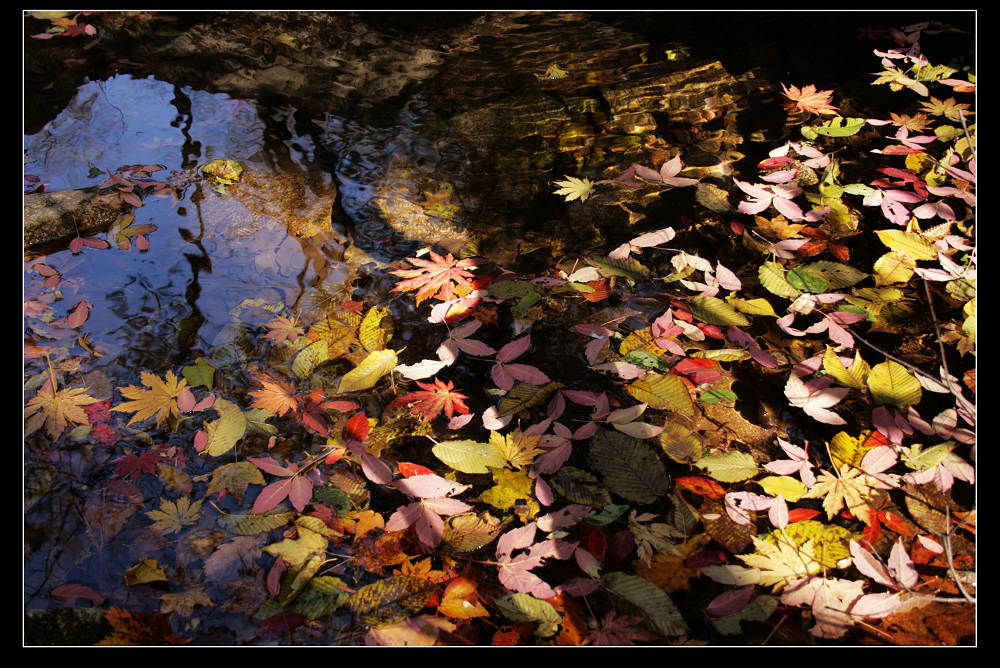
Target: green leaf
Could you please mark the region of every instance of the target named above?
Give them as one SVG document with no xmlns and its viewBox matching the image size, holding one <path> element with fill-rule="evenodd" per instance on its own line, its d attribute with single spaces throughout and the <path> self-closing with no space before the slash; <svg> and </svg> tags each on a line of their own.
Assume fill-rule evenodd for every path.
<svg viewBox="0 0 1000 668">
<path fill-rule="evenodd" d="M 549 602 L 537 599 L 527 593 L 513 593 L 493 599 L 499 609 L 507 618 L 516 623 L 533 622 L 540 623 L 540 627 L 536 634 L 544 637 L 554 633 L 562 619 L 557 610 Z"/>
<path fill-rule="evenodd" d="M 751 357 L 750 353 L 747 350 L 741 349 L 721 348 L 708 350 L 691 352 L 689 356 L 693 358 L 704 358 L 713 360 L 717 362 L 732 362 L 745 360 Z"/>
<path fill-rule="evenodd" d="M 721 299 L 709 296 L 694 296 L 687 299 L 693 315 L 700 320 L 709 324 L 724 326 L 746 326 L 751 323 L 747 317 Z"/>
<path fill-rule="evenodd" d="M 413 615 L 426 605 L 438 588 L 429 581 L 424 579 L 405 575 L 395 575 L 362 587 L 347 599 L 346 605 L 362 623 L 372 626 L 380 626 L 401 621 Z"/>
<path fill-rule="evenodd" d="M 698 397 L 698 400 L 708 403 L 719 403 L 725 401 L 735 401 L 739 398 L 732 390 L 708 390 Z"/>
<path fill-rule="evenodd" d="M 562 496 L 575 503 L 600 507 L 611 505 L 611 497 L 608 491 L 600 485 L 596 476 L 585 470 L 570 466 L 564 464 L 549 481 L 554 489 Z"/>
<path fill-rule="evenodd" d="M 667 593 L 651 582 L 640 577 L 621 572 L 606 573 L 602 580 L 606 588 L 615 596 L 642 612 L 642 617 L 649 621 L 660 634 L 668 637 L 685 635 L 689 630 L 681 614 Z"/>
<path fill-rule="evenodd" d="M 296 513 L 276 508 L 262 514 L 222 514 L 218 516 L 217 521 L 219 525 L 231 532 L 240 535 L 253 535 L 267 532 L 285 525 L 294 519 Z"/>
<path fill-rule="evenodd" d="M 669 371 L 670 367 L 656 355 L 644 350 L 632 350 L 624 356 L 623 361 L 646 369 L 658 371 L 664 373 Z"/>
<path fill-rule="evenodd" d="M 853 135 L 860 131 L 864 127 L 866 123 L 865 119 L 849 117 L 847 118 L 837 116 L 819 125 L 811 126 L 812 130 L 817 134 L 830 137 L 845 137 Z"/>
<path fill-rule="evenodd" d="M 471 474 L 480 474 L 489 473 L 489 468 L 503 468 L 507 463 L 493 445 L 469 440 L 441 441 L 431 448 L 435 456 L 449 467 L 459 472 Z"/>
<path fill-rule="evenodd" d="M 820 276 L 809 272 L 801 267 L 795 267 L 788 271 L 786 278 L 789 284 L 796 289 L 805 292 L 819 294 L 826 292 L 828 288 L 828 284 L 826 280 Z"/>
<path fill-rule="evenodd" d="M 618 431 L 601 429 L 597 432 L 592 441 L 589 453 L 589 462 L 592 468 L 604 476 L 604 482 L 612 491 L 625 498 L 638 503 L 651 503 L 667 492 L 668 480 L 665 468 L 653 450 L 643 442 Z"/>
<path fill-rule="evenodd" d="M 758 272 L 758 275 L 762 286 L 770 292 L 778 296 L 793 299 L 800 295 L 801 291 L 792 286 L 786 278 L 786 272 L 783 266 L 776 262 L 769 261 L 762 264 Z"/>
<path fill-rule="evenodd" d="M 631 282 L 637 282 L 648 278 L 650 274 L 650 270 L 639 262 L 631 257 L 629 257 L 617 260 L 611 259 L 606 256 L 590 256 L 585 259 L 589 264 L 597 268 L 600 273 L 604 276 L 620 276 Z"/>
<path fill-rule="evenodd" d="M 349 596 L 346 590 L 347 586 L 341 579 L 333 576 L 326 575 L 313 577 L 308 581 L 308 585 L 304 588 L 288 609 L 289 611 L 305 615 L 310 621 L 329 615 L 340 607 L 345 604 Z"/>
<path fill-rule="evenodd" d="M 640 402 L 645 403 L 651 408 L 671 410 L 687 416 L 694 415 L 694 405 L 689 390 L 681 378 L 675 375 L 664 375 L 652 373 L 647 373 L 627 386 L 626 391 Z"/>
<path fill-rule="evenodd" d="M 867 380 L 869 390 L 876 401 L 881 404 L 890 404 L 901 410 L 907 406 L 919 403 L 922 395 L 920 383 L 904 366 L 891 360 L 887 360 L 872 368 Z"/>
<path fill-rule="evenodd" d="M 703 451 L 702 443 L 698 436 L 683 426 L 672 422 L 668 422 L 664 425 L 664 429 L 660 436 L 660 444 L 664 451 L 672 460 L 683 464 L 695 462 L 702 457 Z"/>
<path fill-rule="evenodd" d="M 266 435 L 275 435 L 279 432 L 277 427 L 265 421 L 273 417 L 273 414 L 264 409 L 258 408 L 254 408 L 243 412 L 247 421 L 247 425 L 250 430 L 254 432 Z"/>
<path fill-rule="evenodd" d="M 696 467 L 704 469 L 712 478 L 721 482 L 737 482 L 749 479 L 756 475 L 758 471 L 757 464 L 749 454 L 734 450 L 729 453 L 704 456 L 694 463 Z"/>
<path fill-rule="evenodd" d="M 360 364 L 342 377 L 338 389 L 338 393 L 342 393 L 367 390 L 371 388 L 385 375 L 391 372 L 398 362 L 396 350 L 386 349 L 370 352 Z"/>
<path fill-rule="evenodd" d="M 196 359 L 194 365 L 187 366 L 182 368 L 182 374 L 188 382 L 189 386 L 194 387 L 203 386 L 211 390 L 213 386 L 215 369 L 204 358 L 200 357 Z"/>
<path fill-rule="evenodd" d="M 210 456 L 220 456 L 231 450 L 244 435 L 247 427 L 247 420 L 242 410 L 235 404 L 224 399 L 217 398 L 212 408 L 219 413 L 220 419 L 205 423 L 203 428 L 208 438 L 208 442 L 206 450 Z"/>
<path fill-rule="evenodd" d="M 852 286 L 868 277 L 870 275 L 845 264 L 821 260 L 806 265 L 802 268 L 808 272 L 823 279 L 830 289 L 839 289 Z"/>
</svg>

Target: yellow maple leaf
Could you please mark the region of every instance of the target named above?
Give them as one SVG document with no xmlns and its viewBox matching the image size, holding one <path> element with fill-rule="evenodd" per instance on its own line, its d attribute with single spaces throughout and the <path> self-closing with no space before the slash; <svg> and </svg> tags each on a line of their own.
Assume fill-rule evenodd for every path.
<svg viewBox="0 0 1000 668">
<path fill-rule="evenodd" d="M 133 385 L 120 388 L 122 395 L 131 400 L 110 409 L 114 411 L 135 413 L 128 423 L 129 425 L 146 419 L 155 416 L 157 426 L 169 416 L 179 416 L 179 411 L 176 398 L 178 394 L 187 384 L 187 380 L 177 378 L 173 371 L 167 370 L 164 382 L 154 374 L 147 372 L 141 372 L 140 377 L 142 382 L 148 389 Z"/>
<path fill-rule="evenodd" d="M 813 540 L 808 540 L 800 545 L 784 540 L 775 545 L 760 538 L 752 537 L 756 552 L 746 555 L 735 555 L 747 565 L 760 570 L 760 584 L 764 586 L 772 586 L 772 591 L 777 592 L 791 581 L 807 577 L 823 571 L 823 564 L 815 557 Z"/>
<path fill-rule="evenodd" d="M 27 419 L 25 427 L 25 435 L 31 434 L 44 425 L 49 436 L 54 439 L 59 437 L 70 423 L 85 425 L 89 424 L 89 419 L 82 407 L 99 401 L 86 393 L 88 388 L 72 388 L 57 390 L 50 379 L 41 387 L 36 395 L 26 405 L 24 414 Z"/>
<path fill-rule="evenodd" d="M 180 497 L 177 502 L 169 501 L 161 497 L 160 509 L 147 512 L 147 516 L 155 521 L 149 528 L 164 535 L 170 533 L 179 532 L 183 526 L 196 524 L 201 512 L 202 500 L 192 503 L 188 497 Z"/>
<path fill-rule="evenodd" d="M 869 474 L 859 468 L 844 464 L 840 466 L 838 475 L 823 470 L 816 482 L 802 498 L 823 498 L 823 506 L 829 520 L 844 507 L 855 517 L 867 521 L 869 515 L 866 508 L 877 505 L 876 498 L 884 490 L 891 489 L 892 485 L 880 478 Z"/>
<path fill-rule="evenodd" d="M 543 452 L 542 448 L 537 447 L 541 436 L 530 436 L 523 434 L 520 429 L 516 429 L 505 436 L 495 431 L 491 431 L 490 443 L 510 465 L 519 470 L 533 462 L 534 458 Z"/>
</svg>

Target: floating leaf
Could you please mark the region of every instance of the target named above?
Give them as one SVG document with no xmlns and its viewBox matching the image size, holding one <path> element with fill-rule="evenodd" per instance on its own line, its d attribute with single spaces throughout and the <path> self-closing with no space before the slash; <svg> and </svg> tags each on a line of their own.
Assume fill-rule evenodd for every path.
<svg viewBox="0 0 1000 668">
<path fill-rule="evenodd" d="M 500 401 L 497 412 L 496 417 L 503 417 L 527 410 L 546 402 L 555 391 L 564 386 L 559 382 L 550 382 L 540 386 L 518 381 Z"/>
<path fill-rule="evenodd" d="M 598 479 L 588 471 L 570 466 L 562 466 L 553 477 L 550 482 L 560 495 L 575 503 L 600 507 L 611 505 L 611 499 L 609 492 L 598 483 Z"/>
<path fill-rule="evenodd" d="M 901 253 L 911 260 L 932 260 L 937 258 L 937 249 L 922 235 L 918 233 L 904 230 L 887 229 L 875 231 L 881 241 L 893 251 Z"/>
<path fill-rule="evenodd" d="M 620 432 L 601 429 L 594 437 L 590 447 L 589 456 L 589 464 L 604 477 L 605 484 L 614 492 L 627 499 L 640 503 L 651 503 L 667 492 L 668 480 L 665 468 L 651 448 L 643 442 Z"/>
<path fill-rule="evenodd" d="M 843 386 L 858 390 L 864 390 L 866 380 L 870 372 L 870 365 L 860 357 L 860 352 L 856 351 L 854 360 L 850 368 L 846 368 L 831 346 L 827 345 L 823 360 L 823 370 Z"/>
<path fill-rule="evenodd" d="M 817 261 L 803 266 L 804 270 L 824 280 L 827 284 L 829 289 L 840 289 L 852 286 L 868 277 L 867 274 L 848 265 L 830 261 Z"/>
<path fill-rule="evenodd" d="M 342 393 L 366 390 L 371 388 L 385 375 L 391 372 L 398 362 L 396 350 L 388 349 L 372 352 L 356 367 L 343 376 L 338 389 L 338 393 Z"/>
<path fill-rule="evenodd" d="M 666 593 L 654 584 L 640 577 L 621 572 L 612 572 L 605 575 L 602 581 L 609 592 L 642 611 L 643 615 L 659 633 L 668 637 L 684 635 L 688 630 L 686 623 L 674 603 Z"/>
<path fill-rule="evenodd" d="M 384 349 L 386 345 L 392 337 L 394 332 L 394 322 L 388 308 L 384 306 L 376 305 L 369 309 L 362 320 L 359 330 L 359 339 L 364 348 L 370 352 Z"/>
<path fill-rule="evenodd" d="M 296 513 L 279 509 L 275 509 L 263 514 L 222 514 L 218 516 L 217 521 L 219 525 L 233 533 L 246 536 L 264 533 L 283 526 L 295 518 Z"/>
<path fill-rule="evenodd" d="M 796 502 L 807 491 L 807 487 L 798 479 L 788 476 L 769 476 L 757 481 L 768 495 L 773 496 L 782 495 L 787 502 Z"/>
<path fill-rule="evenodd" d="M 903 410 L 908 405 L 918 404 L 921 399 L 921 387 L 919 381 L 902 365 L 891 360 L 887 360 L 872 368 L 868 376 L 867 383 L 873 398 L 880 404 L 889 404 Z"/>
<path fill-rule="evenodd" d="M 210 390 L 213 388 L 215 368 L 208 363 L 204 358 L 200 357 L 196 359 L 194 365 L 187 366 L 182 368 L 182 374 L 187 381 L 190 387 L 194 387 L 203 386 Z"/>
<path fill-rule="evenodd" d="M 737 482 L 749 479 L 756 475 L 758 471 L 757 464 L 751 455 L 735 450 L 727 453 L 705 456 L 696 461 L 694 465 L 705 470 L 713 478 L 721 482 Z"/>
<path fill-rule="evenodd" d="M 620 259 L 611 259 L 606 256 L 590 256 L 585 259 L 589 264 L 597 268 L 600 273 L 604 276 L 620 276 L 631 282 L 635 282 L 643 280 L 649 277 L 650 270 L 632 257 L 628 257 Z"/>
<path fill-rule="evenodd" d="M 783 266 L 776 262 L 766 262 L 761 265 L 758 274 L 762 286 L 770 292 L 778 296 L 793 299 L 800 295 L 801 291 L 792 286 L 786 278 L 786 272 Z"/>
<path fill-rule="evenodd" d="M 819 294 L 826 292 L 829 286 L 826 280 L 820 276 L 809 272 L 800 266 L 792 268 L 787 272 L 786 277 L 787 282 L 793 287 L 798 290 L 804 292 Z"/>
<path fill-rule="evenodd" d="M 913 270 L 916 265 L 914 260 L 901 251 L 892 251 L 883 255 L 874 263 L 873 267 L 875 274 L 876 285 L 880 286 L 888 284 L 907 282 L 913 275 Z"/>
<path fill-rule="evenodd" d="M 493 445 L 488 443 L 481 443 L 470 440 L 455 440 L 437 443 L 432 449 L 433 454 L 440 460 L 451 468 L 462 473 L 479 474 L 489 473 L 489 468 L 502 468 L 507 463 Z"/>
<path fill-rule="evenodd" d="M 702 457 L 703 447 L 700 438 L 684 426 L 668 421 L 660 435 L 660 444 L 666 454 L 673 460 L 679 463 L 693 463 Z"/>
<path fill-rule="evenodd" d="M 329 359 L 329 349 L 327 339 L 320 339 L 311 343 L 297 353 L 293 359 L 291 365 L 291 369 L 295 376 L 303 380 L 309 377 L 317 366 Z"/>
<path fill-rule="evenodd" d="M 526 593 L 512 593 L 501 597 L 493 599 L 498 608 L 507 618 L 516 623 L 529 622 L 540 622 L 539 635 L 553 635 L 562 618 L 556 610 L 550 603 L 538 599 Z"/>
<path fill-rule="evenodd" d="M 748 326 L 750 322 L 748 318 L 726 302 L 716 297 L 706 296 L 694 296 L 687 299 L 693 315 L 700 320 L 709 324 L 724 326 Z"/>
<path fill-rule="evenodd" d="M 246 418 L 242 410 L 235 404 L 224 399 L 217 398 L 212 408 L 219 413 L 220 419 L 205 423 L 203 429 L 208 438 L 207 451 L 210 456 L 220 456 L 233 448 L 246 432 L 247 424 Z"/>
<path fill-rule="evenodd" d="M 778 317 L 772 305 L 767 300 L 762 298 L 748 299 L 739 298 L 731 295 L 725 299 L 728 303 L 739 311 L 751 315 L 761 315 Z"/>
<path fill-rule="evenodd" d="M 426 605 L 436 592 L 437 587 L 431 582 L 422 578 L 404 575 L 395 575 L 362 587 L 347 599 L 346 605 L 362 623 L 377 627 L 401 621 L 414 614 Z"/>
<path fill-rule="evenodd" d="M 648 373 L 626 386 L 626 390 L 632 397 L 654 409 L 665 409 L 689 416 L 694 414 L 694 404 L 689 391 L 683 380 L 679 376 Z"/>
</svg>

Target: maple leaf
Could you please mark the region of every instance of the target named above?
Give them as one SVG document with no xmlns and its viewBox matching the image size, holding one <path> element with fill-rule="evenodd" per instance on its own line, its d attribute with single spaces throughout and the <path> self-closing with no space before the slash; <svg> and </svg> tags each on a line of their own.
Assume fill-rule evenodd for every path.
<svg viewBox="0 0 1000 668">
<path fill-rule="evenodd" d="M 823 507 L 830 520 L 844 507 L 854 516 L 863 519 L 868 517 L 867 510 L 876 494 L 881 490 L 891 489 L 894 485 L 849 464 L 841 464 L 838 476 L 823 470 L 815 483 L 802 498 L 823 498 Z"/>
<path fill-rule="evenodd" d="M 425 422 L 429 422 L 443 412 L 450 419 L 456 412 L 467 415 L 470 411 L 463 401 L 467 396 L 453 390 L 454 386 L 451 381 L 445 383 L 435 378 L 432 383 L 424 383 L 416 381 L 423 390 L 411 392 L 395 400 L 392 405 L 410 404 L 410 414 L 419 415 Z"/>
<path fill-rule="evenodd" d="M 610 610 L 602 619 L 599 624 L 595 621 L 589 623 L 591 630 L 587 638 L 591 646 L 632 646 L 637 641 L 655 641 L 660 637 L 640 627 L 642 620 L 624 615 L 618 616 L 614 610 Z"/>
<path fill-rule="evenodd" d="M 149 389 L 133 385 L 121 388 L 122 395 L 131 400 L 110 409 L 114 411 L 135 413 L 127 424 L 129 425 L 155 416 L 155 422 L 157 426 L 169 416 L 177 417 L 179 413 L 177 397 L 181 390 L 188 385 L 186 379 L 178 379 L 172 370 L 167 370 L 164 380 L 160 380 L 156 375 L 144 371 L 140 373 L 141 382 Z"/>
<path fill-rule="evenodd" d="M 554 194 L 566 196 L 564 200 L 568 202 L 579 198 L 581 202 L 585 201 L 592 194 L 595 183 L 586 178 L 580 179 L 575 177 L 567 176 L 565 181 L 556 181 L 553 183 L 561 188 L 553 192 Z"/>
<path fill-rule="evenodd" d="M 270 331 L 263 337 L 272 340 L 274 345 L 278 346 L 285 342 L 294 342 L 299 336 L 303 335 L 305 330 L 297 324 L 297 317 L 278 316 L 278 317 L 264 325 Z"/>
<path fill-rule="evenodd" d="M 786 605 L 811 605 L 816 625 L 809 630 L 812 635 L 825 638 L 841 638 L 854 623 L 848 611 L 853 603 L 862 596 L 863 582 L 823 578 L 814 576 L 787 588 L 781 598 L 781 602 Z"/>
<path fill-rule="evenodd" d="M 542 436 L 538 435 L 526 435 L 520 429 L 516 429 L 505 436 L 495 431 L 491 431 L 490 443 L 510 465 L 519 470 L 531 464 L 536 457 L 545 451 L 537 446 Z"/>
<path fill-rule="evenodd" d="M 115 471 L 115 475 L 122 478 L 126 478 L 135 481 L 144 473 L 151 474 L 156 474 L 157 465 L 162 459 L 159 453 L 149 450 L 137 455 L 129 453 L 112 460 L 112 463 L 116 464 Z"/>
<path fill-rule="evenodd" d="M 51 376 L 42 386 L 36 395 L 26 405 L 24 414 L 27 419 L 25 427 L 25 436 L 44 426 L 49 436 L 54 439 L 59 437 L 70 423 L 83 425 L 90 424 L 87 414 L 83 406 L 99 401 L 86 393 L 88 388 L 71 388 L 56 390 Z"/>
<path fill-rule="evenodd" d="M 837 115 L 837 108 L 830 104 L 833 90 L 817 91 L 815 85 L 806 85 L 800 89 L 795 86 L 787 87 L 782 83 L 783 94 L 790 102 L 786 103 L 786 108 L 793 109 L 798 109 L 804 112 L 820 115 Z"/>
<path fill-rule="evenodd" d="M 932 115 L 938 116 L 943 115 L 948 119 L 956 122 L 960 121 L 962 114 L 968 115 L 970 112 L 964 111 L 970 108 L 970 105 L 965 103 L 958 103 L 954 98 L 950 98 L 943 100 L 931 96 L 929 101 L 922 102 L 922 110 Z"/>
<path fill-rule="evenodd" d="M 810 539 L 798 545 L 786 540 L 779 540 L 777 545 L 757 537 L 752 537 L 756 552 L 746 555 L 735 555 L 748 565 L 760 571 L 760 584 L 764 586 L 772 586 L 772 591 L 777 592 L 790 583 L 823 571 L 823 564 L 816 558 L 814 541 Z"/>
<path fill-rule="evenodd" d="M 250 393 L 255 399 L 251 406 L 253 408 L 261 408 L 279 417 L 290 411 L 296 411 L 300 399 L 294 395 L 295 389 L 294 385 L 289 382 L 278 380 L 260 380 L 264 388 Z"/>
<path fill-rule="evenodd" d="M 149 528 L 162 534 L 178 532 L 185 526 L 195 524 L 200 516 L 202 500 L 192 503 L 188 497 L 180 497 L 176 503 L 165 499 L 161 497 L 160 509 L 145 513 L 149 518 L 155 521 Z"/>
<path fill-rule="evenodd" d="M 417 290 L 416 301 L 418 305 L 424 300 L 433 297 L 441 301 L 447 301 L 472 291 L 475 287 L 469 279 L 473 277 L 473 273 L 478 263 L 475 259 L 468 258 L 457 260 L 449 252 L 445 258 L 433 251 L 429 251 L 430 261 L 418 257 L 406 258 L 416 268 L 396 270 L 389 272 L 405 279 L 397 284 L 391 291 L 404 291 Z"/>
<path fill-rule="evenodd" d="M 903 114 L 890 113 L 890 118 L 895 126 L 904 127 L 913 132 L 920 132 L 929 126 L 929 120 L 926 114 L 922 113 L 918 113 L 912 116 Z"/>
<path fill-rule="evenodd" d="M 113 632 L 95 644 L 105 646 L 131 646 L 184 645 L 191 640 L 172 632 L 168 618 L 164 614 L 125 610 L 117 607 L 113 607 L 103 611 L 104 617 L 110 625 Z"/>
</svg>

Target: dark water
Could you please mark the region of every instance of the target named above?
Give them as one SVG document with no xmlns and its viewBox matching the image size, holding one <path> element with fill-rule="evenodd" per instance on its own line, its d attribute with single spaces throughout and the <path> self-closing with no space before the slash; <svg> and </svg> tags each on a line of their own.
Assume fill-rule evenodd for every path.
<svg viewBox="0 0 1000 668">
<path fill-rule="evenodd" d="M 431 53 L 421 71 L 371 105 L 355 103 L 363 89 L 344 96 L 353 103 L 323 110 L 321 102 L 268 95 L 266 102 L 159 78 L 159 74 L 120 73 L 84 82 L 52 119 L 30 118 L 25 125 L 41 129 L 24 136 L 25 174 L 35 176 L 49 192 L 94 186 L 123 165 L 159 165 L 151 179 L 174 178 L 179 185 L 169 196 L 145 196 L 133 224 L 155 224 L 147 249 L 66 250 L 24 260 L 24 300 L 48 304 L 51 315 L 24 318 L 25 343 L 48 346 L 62 385 L 86 384 L 95 398 L 121 401 L 114 388 L 138 383 L 139 371 L 176 371 L 203 356 L 221 370 L 234 370 L 253 362 L 267 362 L 259 328 L 278 313 L 308 313 L 326 298 L 381 299 L 391 285 L 382 269 L 427 241 L 425 231 L 479 225 L 482 238 L 500 231 L 490 248 L 500 257 L 516 259 L 519 248 L 541 247 L 543 261 L 553 261 L 552 240 L 531 237 L 533 228 L 562 214 L 562 202 L 537 188 L 582 165 L 601 170 L 614 162 L 616 155 L 576 152 L 573 144 L 542 161 L 532 139 L 490 149 L 495 160 L 487 165 L 457 139 L 446 123 L 473 118 L 481 100 L 503 101 L 509 89 L 530 100 L 590 98 L 588 86 L 554 91 L 540 76 L 547 64 L 591 60 L 596 85 L 612 80 L 638 63 L 636 46 L 616 41 L 621 34 L 636 35 L 634 43 L 669 45 L 721 59 L 728 72 L 740 74 L 764 62 L 770 76 L 815 81 L 838 76 L 829 59 L 811 58 L 805 37 L 819 32 L 821 41 L 839 39 L 859 21 L 840 16 L 824 29 L 815 15 L 768 17 L 755 29 L 751 15 L 662 16 L 624 13 L 595 15 L 587 25 L 597 31 L 573 35 L 569 43 L 530 47 L 548 18 L 526 20 L 527 28 L 505 27 L 521 43 L 516 62 L 502 59 L 502 38 L 483 28 L 462 60 Z M 166 435 L 121 432 L 114 447 L 103 447 L 90 438 L 52 443 L 40 430 L 25 440 L 26 490 L 24 589 L 27 610 L 61 607 L 47 593 L 63 583 L 86 583 L 118 607 L 158 610 L 159 585 L 126 587 L 121 574 L 149 555 L 156 555 L 176 586 L 194 585 L 201 563 L 196 536 L 218 541 L 211 519 L 203 519 L 184 540 L 150 533 L 145 513 L 167 492 L 153 475 L 137 479 L 145 504 L 127 513 L 103 487 L 118 455 L 171 444 L 190 451 L 191 430 L 182 430 L 163 443 Z M 173 629 L 202 644 L 254 642 L 257 619 L 204 607 Z M 368 30 L 398 38 L 446 28 L 427 15 L 411 23 L 389 14 L 367 18 Z M 237 160 L 245 170 L 239 186 L 218 190 L 199 170 L 214 159 Z M 49 374 L 45 358 L 25 359 L 25 399 L 30 398 Z M 88 320 L 78 332 L 57 323 L 81 299 L 92 305 Z M 64 279 L 54 290 L 31 268 L 39 261 L 57 270 Z M 410 238 L 388 219 L 393 215 L 412 220 Z M 402 339 L 420 336 L 402 317 Z M 89 334 L 89 353 L 76 338 L 81 331 Z M 599 246 L 608 241 L 596 236 L 579 241 Z M 607 33 L 618 50 L 601 46 Z"/>
</svg>

